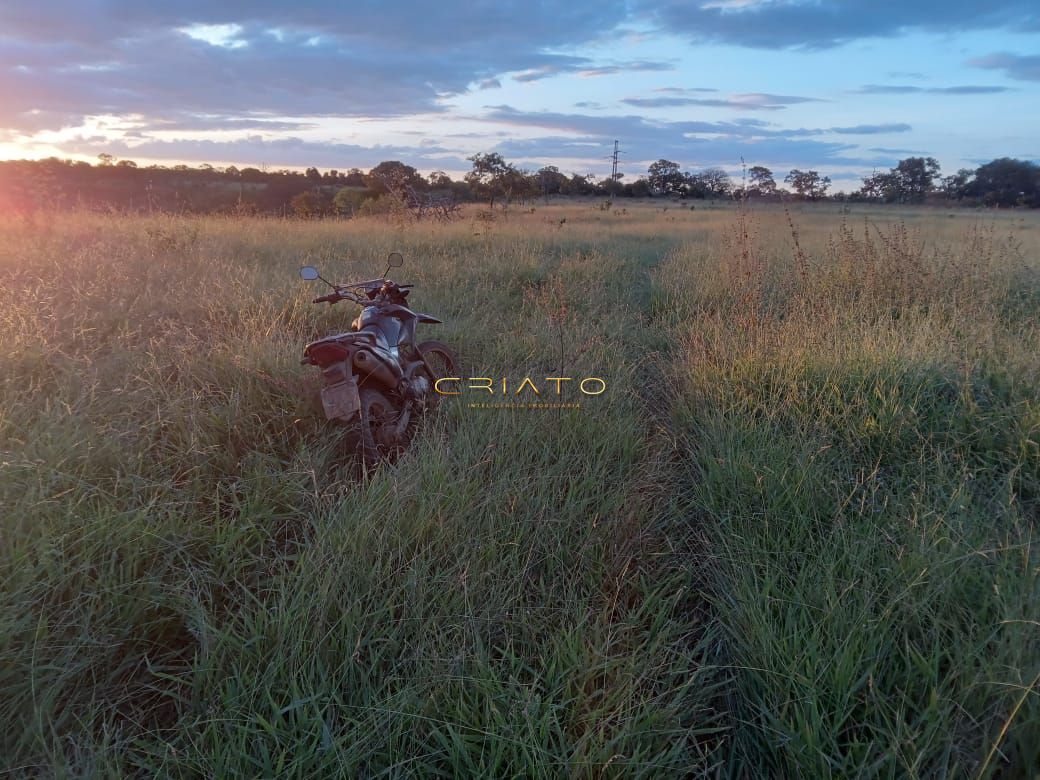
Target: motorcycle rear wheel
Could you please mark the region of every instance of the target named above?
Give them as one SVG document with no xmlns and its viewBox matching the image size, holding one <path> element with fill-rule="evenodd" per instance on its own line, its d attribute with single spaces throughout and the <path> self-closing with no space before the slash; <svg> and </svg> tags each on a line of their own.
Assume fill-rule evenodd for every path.
<svg viewBox="0 0 1040 780">
<path fill-rule="evenodd" d="M 374 388 L 362 387 L 359 392 L 361 403 L 358 438 L 358 450 L 365 467 L 373 467 L 397 452 L 408 444 L 393 432 L 401 413 L 383 392 Z"/>
<path fill-rule="evenodd" d="M 366 468 L 371 468 L 405 449 L 415 428 L 414 418 L 399 437 L 394 430 L 400 418 L 401 410 L 380 390 L 370 387 L 362 387 L 359 391 L 361 406 L 358 419 L 355 425 L 357 449 Z M 432 385 L 440 378 L 458 375 L 458 360 L 453 350 L 441 341 L 431 340 L 419 344 L 416 348 L 427 363 L 425 370 Z M 427 408 L 434 406 L 439 396 L 431 389 L 427 402 Z"/>
</svg>

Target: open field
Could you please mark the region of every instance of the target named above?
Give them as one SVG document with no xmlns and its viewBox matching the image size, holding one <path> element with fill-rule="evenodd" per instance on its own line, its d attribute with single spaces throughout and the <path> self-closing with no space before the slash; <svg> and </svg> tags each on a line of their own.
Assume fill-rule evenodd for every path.
<svg viewBox="0 0 1040 780">
<path fill-rule="evenodd" d="M 513 209 L 507 218 L 448 225 L 75 215 L 0 223 L 0 769 L 16 775 L 159 775 L 192 777 L 455 776 L 1029 776 L 1040 767 L 1040 213 L 874 208 L 685 208 L 653 202 L 608 212 L 591 203 Z M 574 410 L 468 409 L 464 400 L 444 404 L 404 458 L 357 482 L 314 405 L 315 369 L 297 364 L 305 341 L 350 323 L 354 309 L 311 306 L 316 290 L 294 275 L 308 261 L 340 279 L 377 276 L 392 249 L 407 256 L 398 281 L 415 282 L 414 305 L 447 321 L 424 332 L 458 347 L 468 376 L 604 376 L 609 390 Z"/>
</svg>

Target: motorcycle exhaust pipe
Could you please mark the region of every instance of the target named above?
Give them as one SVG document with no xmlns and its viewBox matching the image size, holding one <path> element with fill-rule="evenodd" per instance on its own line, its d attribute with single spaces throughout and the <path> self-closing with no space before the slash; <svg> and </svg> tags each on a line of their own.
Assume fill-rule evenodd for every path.
<svg viewBox="0 0 1040 780">
<path fill-rule="evenodd" d="M 371 380 L 386 388 L 396 388 L 400 377 L 395 375 L 394 371 L 384 362 L 365 350 L 359 350 L 354 354 L 353 363 L 358 372 L 359 384 L 363 384 Z"/>
</svg>

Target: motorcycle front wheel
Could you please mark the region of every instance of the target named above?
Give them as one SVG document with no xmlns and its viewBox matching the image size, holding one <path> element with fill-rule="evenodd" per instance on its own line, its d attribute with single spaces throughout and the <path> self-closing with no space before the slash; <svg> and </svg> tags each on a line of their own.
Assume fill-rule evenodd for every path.
<svg viewBox="0 0 1040 780">
<path fill-rule="evenodd" d="M 441 341 L 430 340 L 419 344 L 416 348 L 425 361 L 427 374 L 431 385 L 435 385 L 436 381 L 442 378 L 459 376 L 459 361 L 453 350 Z M 431 386 L 427 407 L 435 405 L 439 396 Z"/>
</svg>

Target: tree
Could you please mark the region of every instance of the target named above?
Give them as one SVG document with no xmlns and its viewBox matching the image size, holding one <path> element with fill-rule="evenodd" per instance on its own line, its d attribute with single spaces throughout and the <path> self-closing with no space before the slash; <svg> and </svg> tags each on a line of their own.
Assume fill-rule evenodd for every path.
<svg viewBox="0 0 1040 780">
<path fill-rule="evenodd" d="M 364 180 L 366 186 L 375 193 L 382 194 L 388 193 L 398 198 L 403 197 L 409 187 L 415 189 L 425 189 L 425 181 L 415 168 L 398 161 L 383 161 L 369 171 Z"/>
<path fill-rule="evenodd" d="M 900 161 L 897 166 L 886 172 L 874 172 L 871 176 L 863 178 L 863 184 L 858 193 L 860 197 L 890 203 L 919 203 L 924 201 L 929 192 L 933 190 L 940 171 L 939 163 L 933 157 L 911 157 Z"/>
<path fill-rule="evenodd" d="M 665 159 L 659 159 L 648 167 L 648 180 L 650 188 L 658 193 L 674 195 L 683 195 L 686 191 L 686 180 L 680 169 L 679 164 Z"/>
<path fill-rule="evenodd" d="M 824 196 L 831 183 L 829 177 L 821 177 L 818 172 L 812 170 L 804 171 L 797 169 L 792 169 L 784 179 L 785 183 L 789 183 L 800 197 L 815 201 Z"/>
<path fill-rule="evenodd" d="M 507 204 L 514 198 L 518 199 L 522 205 L 528 196 L 536 195 L 539 191 L 538 181 L 536 176 L 524 170 L 511 167 L 509 171 L 502 177 L 501 184 L 504 197 Z"/>
<path fill-rule="evenodd" d="M 681 193 L 683 197 L 687 197 L 699 199 L 704 199 L 709 197 L 709 189 L 708 184 L 704 181 L 699 173 L 692 173 L 688 172 L 683 174 L 683 180 Z"/>
<path fill-rule="evenodd" d="M 900 161 L 892 172 L 897 178 L 900 202 L 917 203 L 923 202 L 928 193 L 932 190 L 935 181 L 938 177 L 940 170 L 939 162 L 933 157 L 911 157 Z"/>
<path fill-rule="evenodd" d="M 562 194 L 573 195 L 590 195 L 595 193 L 595 186 L 592 181 L 592 174 L 580 174 L 574 173 L 567 181 L 562 190 Z"/>
<path fill-rule="evenodd" d="M 632 182 L 626 183 L 624 190 L 626 195 L 636 198 L 643 198 L 650 197 L 651 193 L 651 188 L 647 179 L 642 176 Z"/>
<path fill-rule="evenodd" d="M 697 173 L 687 173 L 682 175 L 683 182 L 681 193 L 684 197 L 689 197 L 702 199 L 707 198 L 712 199 L 726 197 L 732 192 L 732 183 L 728 175 L 721 168 L 709 168 Z"/>
<path fill-rule="evenodd" d="M 697 179 L 706 194 L 710 198 L 722 198 L 728 196 L 732 189 L 732 183 L 728 175 L 720 168 L 708 168 L 697 175 Z"/>
<path fill-rule="evenodd" d="M 366 192 L 357 188 L 343 187 L 338 190 L 333 198 L 332 206 L 335 213 L 344 216 L 354 216 L 357 212 L 366 198 Z"/>
<path fill-rule="evenodd" d="M 899 198 L 900 186 L 899 179 L 893 171 L 885 172 L 879 172 L 875 171 L 872 175 L 863 179 L 863 183 L 858 193 L 863 199 L 886 202 L 891 202 Z"/>
<path fill-rule="evenodd" d="M 479 153 L 467 159 L 472 163 L 472 170 L 465 175 L 465 180 L 479 196 L 487 198 L 489 202 L 489 208 L 493 209 L 496 197 L 505 194 L 515 171 L 514 167 L 503 159 L 500 154 L 493 152 Z"/>
<path fill-rule="evenodd" d="M 974 180 L 967 185 L 967 194 L 980 198 L 985 205 L 998 206 L 1010 206 L 1019 205 L 1035 207 L 1040 205 L 1040 166 L 1032 162 L 1009 158 L 1000 158 L 987 163 L 976 170 Z"/>
<path fill-rule="evenodd" d="M 946 198 L 953 200 L 962 200 L 967 196 L 971 181 L 976 173 L 973 169 L 959 169 L 956 173 L 943 178 L 940 188 Z"/>
<path fill-rule="evenodd" d="M 289 201 L 294 214 L 299 217 L 308 218 L 319 216 L 321 212 L 321 204 L 319 199 L 314 192 L 307 190 L 296 195 Z"/>
<path fill-rule="evenodd" d="M 769 195 L 775 193 L 776 189 L 776 183 L 774 179 L 772 171 L 768 168 L 763 166 L 754 166 L 748 170 L 749 185 L 748 190 L 749 194 L 760 195 Z"/>
<path fill-rule="evenodd" d="M 450 189 L 453 183 L 450 177 L 443 171 L 434 171 L 426 178 L 430 188 L 435 189 Z"/>
<path fill-rule="evenodd" d="M 314 184 L 319 184 L 323 178 L 317 168 L 311 167 L 306 169 L 305 176 L 307 180 Z"/>
<path fill-rule="evenodd" d="M 560 194 L 566 186 L 567 182 L 567 177 L 555 166 L 548 165 L 541 168 L 536 175 L 540 192 L 547 200 L 550 195 Z"/>
<path fill-rule="evenodd" d="M 343 178 L 342 183 L 346 186 L 366 186 L 365 175 L 361 169 L 355 167 L 348 170 L 347 174 Z"/>
</svg>

